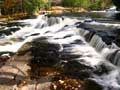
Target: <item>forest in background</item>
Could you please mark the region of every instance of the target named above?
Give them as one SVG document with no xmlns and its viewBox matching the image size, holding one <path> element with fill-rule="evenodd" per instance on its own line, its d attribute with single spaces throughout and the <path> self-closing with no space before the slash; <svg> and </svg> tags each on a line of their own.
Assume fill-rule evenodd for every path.
<svg viewBox="0 0 120 90">
<path fill-rule="evenodd" d="M 112 5 L 112 1 L 110 0 L 0 0 L 0 4 L 1 14 L 4 15 L 8 15 L 16 13 L 27 13 L 28 15 L 32 15 L 36 12 L 42 10 L 50 10 L 52 6 L 60 6 L 72 8 L 83 8 L 87 10 L 103 10 L 110 7 Z"/>
</svg>

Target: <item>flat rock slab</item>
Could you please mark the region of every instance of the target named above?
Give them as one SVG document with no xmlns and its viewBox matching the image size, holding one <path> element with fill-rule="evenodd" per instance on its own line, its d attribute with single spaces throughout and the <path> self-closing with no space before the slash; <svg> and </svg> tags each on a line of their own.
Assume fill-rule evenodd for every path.
<svg viewBox="0 0 120 90">
<path fill-rule="evenodd" d="M 13 56 L 12 58 L 7 61 L 5 65 L 0 68 L 0 89 L 3 90 L 49 90 L 50 88 L 51 81 L 52 80 L 48 79 L 42 77 L 41 79 L 37 80 L 31 80 L 28 74 L 28 70 L 31 68 L 28 66 L 28 63 L 31 57 L 28 57 L 30 56 L 26 54 L 21 56 L 17 55 Z"/>
<path fill-rule="evenodd" d="M 26 72 L 28 68 L 28 66 L 26 66 L 26 64 L 22 62 L 18 63 L 20 62 L 11 61 L 10 63 L 6 63 L 3 67 L 0 68 L 0 84 L 1 84 L 0 88 L 7 86 L 11 86 L 19 83 L 20 81 L 25 79 L 26 77 Z M 4 90 L 6 89 L 1 89 Z"/>
<path fill-rule="evenodd" d="M 12 57 L 6 62 L 6 64 L 0 68 L 0 88 L 4 88 L 0 90 L 9 90 L 10 87 L 10 90 L 12 90 L 11 87 L 12 89 L 14 85 L 17 85 L 22 81 L 27 78 L 28 78 L 27 75 L 28 77 L 28 73 L 27 72 L 29 68 L 30 70 L 30 67 L 28 65 L 28 59 L 30 58 L 25 58 L 28 56 L 19 56 L 18 58 L 18 55 L 16 55 Z"/>
<path fill-rule="evenodd" d="M 16 88 L 16 90 L 50 90 L 50 88 L 51 82 L 45 82 L 47 83 L 37 84 L 33 84 L 29 85 L 31 84 L 27 85 L 26 85 L 20 88 Z"/>
</svg>

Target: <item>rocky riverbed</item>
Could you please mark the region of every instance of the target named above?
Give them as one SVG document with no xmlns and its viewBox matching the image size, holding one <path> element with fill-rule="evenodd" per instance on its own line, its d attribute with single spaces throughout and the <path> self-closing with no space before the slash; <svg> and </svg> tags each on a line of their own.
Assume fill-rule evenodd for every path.
<svg viewBox="0 0 120 90">
<path fill-rule="evenodd" d="M 5 30 L 1 28 L 0 50 L 0 86 L 1 90 L 118 90 L 120 89 L 119 67 L 119 45 L 120 47 L 119 38 L 119 29 L 120 25 L 118 24 L 102 23 L 94 21 L 85 20 L 81 20 L 73 18 L 72 19 L 65 17 L 49 17 L 45 15 L 41 15 L 36 19 L 24 20 L 20 23 L 28 24 L 21 27 L 22 24 L 17 27 L 18 28 L 13 30 L 7 26 L 9 33 Z M 1 23 L 1 27 L 4 25 Z M 112 59 L 114 61 L 111 61 L 111 57 Z"/>
</svg>

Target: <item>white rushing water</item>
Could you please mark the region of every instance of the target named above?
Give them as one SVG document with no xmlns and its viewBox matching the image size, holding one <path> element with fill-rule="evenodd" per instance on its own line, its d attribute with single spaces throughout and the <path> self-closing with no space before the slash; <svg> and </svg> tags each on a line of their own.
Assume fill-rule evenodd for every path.
<svg viewBox="0 0 120 90">
<path fill-rule="evenodd" d="M 92 13 L 96 13 L 105 14 L 106 17 L 111 17 L 118 13 L 120 13 L 120 11 L 118 11 L 116 10 L 116 6 L 113 6 L 105 10 L 101 11 L 102 10 L 98 11 L 91 11 Z"/>
<path fill-rule="evenodd" d="M 103 74 L 102 76 L 98 76 L 94 75 L 93 81 L 94 80 L 100 84 L 105 84 L 102 86 L 106 87 L 109 86 L 113 87 L 118 88 L 120 89 L 120 86 L 117 80 L 117 78 L 119 75 L 119 70 L 113 65 L 109 62 L 105 60 L 104 55 L 101 54 L 96 51 L 95 49 L 96 48 L 99 51 L 104 48 L 104 50 L 107 46 L 106 45 L 98 36 L 94 35 L 89 43 L 85 41 L 84 36 L 90 32 L 84 30 L 81 28 L 77 28 L 75 24 L 75 23 L 79 21 L 80 23 L 80 20 L 74 19 L 64 18 L 64 19 L 56 17 L 57 18 L 50 19 L 53 21 L 50 21 L 49 20 L 47 17 L 43 15 L 39 15 L 37 19 L 27 20 L 29 21 L 23 21 L 27 23 L 27 22 L 31 24 L 30 26 L 26 26 L 17 31 L 11 35 L 4 37 L 6 38 L 0 39 L 0 52 L 4 52 L 8 51 L 13 52 L 17 52 L 26 42 L 30 42 L 37 38 L 42 37 L 49 37 L 48 40 L 48 42 L 52 43 L 56 43 L 60 45 L 61 47 L 60 52 L 65 51 L 70 53 L 73 55 L 82 55 L 82 57 L 78 57 L 74 59 L 84 64 L 91 67 L 96 68 L 96 66 L 104 62 L 108 63 L 109 65 L 110 66 L 114 68 L 112 71 L 107 74 Z M 82 42 L 80 43 L 74 43 L 76 40 Z M 70 46 L 68 47 L 64 47 L 67 43 Z M 104 51 L 101 51 L 102 53 L 106 53 L 105 49 Z M 114 61 L 117 62 L 117 59 Z M 49 22 L 48 24 L 48 20 Z M 81 33 L 81 37 L 80 35 Z M 95 48 L 93 48 L 94 46 Z M 119 56 L 118 54 L 117 56 Z M 105 90 L 107 90 L 106 88 Z M 119 53 L 120 55 L 120 52 Z"/>
</svg>

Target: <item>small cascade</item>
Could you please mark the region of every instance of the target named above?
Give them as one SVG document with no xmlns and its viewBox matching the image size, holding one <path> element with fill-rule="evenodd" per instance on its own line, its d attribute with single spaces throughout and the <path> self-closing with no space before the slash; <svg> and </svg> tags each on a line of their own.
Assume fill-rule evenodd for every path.
<svg viewBox="0 0 120 90">
<path fill-rule="evenodd" d="M 36 18 L 38 19 L 32 19 L 27 21 L 22 21 L 24 22 L 26 22 L 27 25 L 27 22 L 31 25 L 27 26 L 29 25 L 22 27 L 14 32 L 13 31 L 12 35 L 10 35 L 6 36 L 1 39 L 0 40 L 0 50 L 1 52 L 8 51 L 13 52 L 17 52 L 19 48 L 27 42 L 33 40 L 30 38 L 27 39 L 27 36 L 28 38 L 31 34 L 31 36 L 35 36 L 40 34 L 40 32 L 39 32 L 42 28 L 47 27 L 47 30 L 49 25 L 53 26 L 52 25 L 61 23 L 63 21 L 62 18 L 56 17 L 48 17 L 45 15 L 41 15 Z M 17 22 L 23 22 L 21 21 L 19 21 Z M 42 29 L 43 33 L 45 30 L 43 31 Z M 36 33 L 37 31 L 37 35 Z"/>
<path fill-rule="evenodd" d="M 84 37 L 87 42 L 89 42 L 90 45 L 94 47 L 97 51 L 101 52 L 101 50 L 105 48 L 106 46 L 107 48 L 107 44 L 104 42 L 103 41 L 101 37 L 97 35 L 93 32 L 87 30 L 81 29 L 80 30 L 80 35 Z"/>
<path fill-rule="evenodd" d="M 119 67 L 120 66 L 119 64 L 120 60 L 119 57 L 120 59 L 119 54 L 119 29 L 118 29 L 120 26 L 120 25 L 114 25 L 110 24 L 106 25 L 108 24 L 103 25 L 102 23 L 102 27 L 103 26 L 101 30 L 101 26 L 99 26 L 97 22 L 97 24 L 94 22 L 96 24 L 91 24 L 91 26 L 89 22 L 87 26 L 87 23 L 84 24 L 83 22 L 81 25 L 81 22 L 78 28 L 80 29 L 80 35 L 84 37 L 86 41 L 100 53 L 102 54 L 104 58 L 105 58 L 113 64 Z M 105 53 L 104 50 L 107 48 L 108 49 Z M 101 23 L 99 24 L 101 25 Z M 97 27 L 95 26 L 97 25 Z M 107 30 L 104 30 L 105 29 Z"/>
<path fill-rule="evenodd" d="M 88 30 L 80 29 L 80 35 L 84 37 L 89 33 L 90 33 Z"/>
<path fill-rule="evenodd" d="M 113 64 L 117 65 L 115 66 L 120 66 L 120 50 L 118 51 L 117 52 L 115 56 Z"/>
<path fill-rule="evenodd" d="M 111 61 L 114 65 L 119 66 L 120 66 L 120 51 L 118 50 L 116 50 L 111 56 L 115 55 L 113 56 L 115 57 L 111 57 Z M 112 61 L 112 59 L 113 59 L 113 60 Z"/>
<path fill-rule="evenodd" d="M 95 48 L 98 52 L 101 52 L 106 48 L 110 49 L 108 50 L 110 51 L 106 52 L 106 54 L 105 58 L 115 65 L 118 66 L 120 66 L 119 61 L 120 63 L 120 59 L 119 55 L 120 57 L 119 48 L 115 43 L 110 44 L 112 45 L 107 45 L 102 39 L 101 37 L 95 34 L 90 41 L 89 44 Z M 114 50 L 115 50 L 115 51 L 114 52 Z M 110 52 L 110 53 L 109 54 L 109 52 Z"/>
<path fill-rule="evenodd" d="M 100 51 L 104 48 L 108 46 L 104 43 L 106 42 L 103 42 L 101 38 L 97 35 L 94 35 L 90 41 L 89 44 L 94 47 L 95 47 L 97 51 Z"/>
<path fill-rule="evenodd" d="M 94 35 L 96 33 L 92 31 L 88 31 L 90 32 L 85 36 L 85 40 L 88 42 L 90 42 L 90 41 Z"/>
<path fill-rule="evenodd" d="M 84 37 L 87 42 L 99 52 L 105 57 L 103 58 L 105 58 L 113 64 L 119 67 L 120 67 L 120 54 L 119 47 L 114 43 L 110 44 L 112 45 L 107 45 L 102 39 L 100 36 L 94 33 L 87 30 L 81 29 L 80 30 L 80 35 Z M 105 48 L 110 49 L 108 51 L 104 52 L 104 49 L 107 49 Z"/>
<path fill-rule="evenodd" d="M 107 59 L 112 63 L 117 66 L 120 67 L 120 50 L 114 50 L 110 52 L 106 55 L 106 59 Z"/>
</svg>

